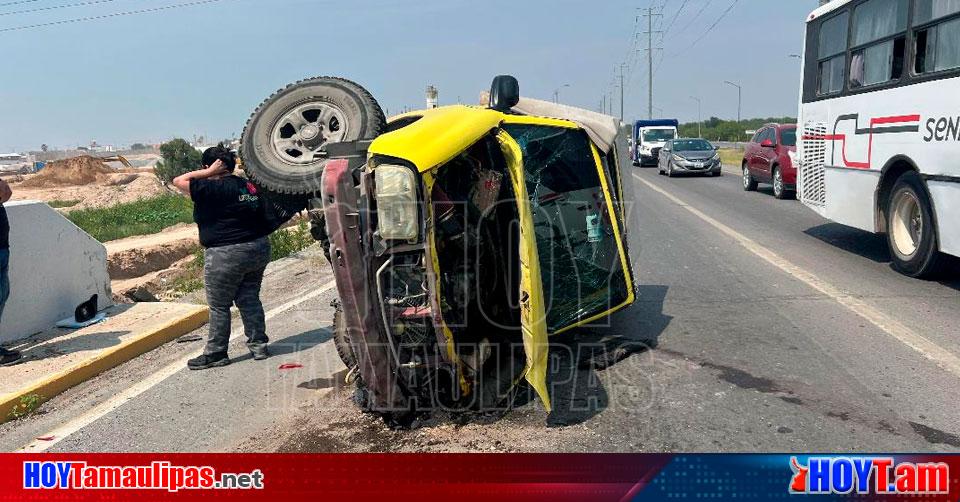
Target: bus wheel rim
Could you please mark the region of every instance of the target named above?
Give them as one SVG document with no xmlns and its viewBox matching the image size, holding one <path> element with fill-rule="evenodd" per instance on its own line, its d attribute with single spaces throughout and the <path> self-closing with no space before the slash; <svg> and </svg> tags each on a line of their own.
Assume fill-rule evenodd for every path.
<svg viewBox="0 0 960 502">
<path fill-rule="evenodd" d="M 891 230 L 893 243 L 898 253 L 905 257 L 913 257 L 919 249 L 923 237 L 924 225 L 920 203 L 915 194 L 908 191 L 898 193 L 894 201 L 892 215 Z"/>
</svg>

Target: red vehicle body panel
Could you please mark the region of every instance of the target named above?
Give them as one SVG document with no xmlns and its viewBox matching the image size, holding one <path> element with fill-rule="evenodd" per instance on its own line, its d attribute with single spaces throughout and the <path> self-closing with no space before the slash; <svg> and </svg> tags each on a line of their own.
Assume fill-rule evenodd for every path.
<svg viewBox="0 0 960 502">
<path fill-rule="evenodd" d="M 789 152 L 796 152 L 796 145 L 788 146 L 783 144 L 783 134 L 785 130 L 795 131 L 797 127 L 793 125 L 769 124 L 760 129 L 762 131 L 771 127 L 775 132 L 775 143 L 771 146 L 764 146 L 760 141 L 755 141 L 759 133 L 746 145 L 744 153 L 744 160 L 754 178 L 759 182 L 768 183 L 772 182 L 773 166 L 780 166 L 786 188 L 793 190 L 796 186 L 797 180 L 797 171 L 790 157 Z"/>
<path fill-rule="evenodd" d="M 408 409 L 407 400 L 400 388 L 395 370 L 396 366 L 390 345 L 379 325 L 378 306 L 369 292 L 377 290 L 372 284 L 372 276 L 364 259 L 368 254 L 363 248 L 360 197 L 347 159 L 332 159 L 324 170 L 321 193 L 330 245 L 330 254 L 348 335 L 355 353 L 364 385 L 370 390 L 367 405 L 381 411 Z"/>
</svg>

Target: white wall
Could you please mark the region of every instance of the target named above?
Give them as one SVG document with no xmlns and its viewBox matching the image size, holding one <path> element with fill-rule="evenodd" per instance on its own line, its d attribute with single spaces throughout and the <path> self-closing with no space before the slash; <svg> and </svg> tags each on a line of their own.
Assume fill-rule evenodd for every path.
<svg viewBox="0 0 960 502">
<path fill-rule="evenodd" d="M 5 204 L 10 224 L 10 277 L 11 295 L 6 304 L 0 324 L 0 342 L 4 343 L 23 338 L 52 327 L 58 320 L 72 316 L 76 307 L 96 292 L 99 296 L 99 310 L 112 305 L 110 282 L 107 270 L 107 253 L 103 245 L 44 203 L 29 201 L 18 201 Z"/>
</svg>

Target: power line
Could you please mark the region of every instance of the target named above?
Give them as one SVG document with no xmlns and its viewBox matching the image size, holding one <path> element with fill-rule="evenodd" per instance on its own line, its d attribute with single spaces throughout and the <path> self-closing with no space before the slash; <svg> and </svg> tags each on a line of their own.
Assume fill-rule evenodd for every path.
<svg viewBox="0 0 960 502">
<path fill-rule="evenodd" d="M 42 7 L 30 9 L 0 13 L 0 16 L 4 16 L 37 12 L 66 8 L 76 7 L 99 4 L 112 2 L 117 0 L 89 0 L 91 1 L 78 2 L 78 3 L 58 5 L 54 6 Z"/>
<path fill-rule="evenodd" d="M 644 14 L 648 22 L 648 28 L 645 33 L 648 37 L 647 53 L 648 71 L 648 118 L 653 119 L 653 103 L 654 91 L 653 87 L 654 79 L 654 51 L 663 48 L 654 47 L 653 40 L 654 33 L 661 33 L 654 30 L 653 22 L 655 17 L 662 16 L 662 13 L 654 13 L 654 8 L 648 8 L 646 14 Z"/>
<path fill-rule="evenodd" d="M 677 11 L 674 15 L 666 29 L 664 31 L 665 34 L 669 32 L 676 22 L 680 14 L 684 9 L 688 3 L 689 0 L 684 0 Z"/>
<path fill-rule="evenodd" d="M 682 32 L 686 32 L 693 24 L 703 13 L 709 6 L 712 2 L 712 0 L 707 0 L 705 4 L 701 8 L 685 26 L 682 30 Z"/>
<path fill-rule="evenodd" d="M 686 50 L 692 49 L 710 33 L 711 33 L 716 26 L 731 12 L 738 2 L 740 0 L 734 0 L 731 4 L 715 21 L 707 30 L 688 47 L 683 51 L 678 52 L 675 56 L 681 54 Z"/>
<path fill-rule="evenodd" d="M 3 3 L 0 3 L 0 7 L 3 7 L 17 5 L 35 2 L 39 0 L 18 0 L 20 1 L 15 1 Z"/>
<path fill-rule="evenodd" d="M 52 22 L 6 28 L 0 29 L 0 33 L 10 32 L 38 28 L 90 21 L 155 12 L 179 8 L 190 7 L 219 2 L 223 0 L 199 0 L 195 1 L 158 7 L 93 16 L 63 20 Z"/>
</svg>

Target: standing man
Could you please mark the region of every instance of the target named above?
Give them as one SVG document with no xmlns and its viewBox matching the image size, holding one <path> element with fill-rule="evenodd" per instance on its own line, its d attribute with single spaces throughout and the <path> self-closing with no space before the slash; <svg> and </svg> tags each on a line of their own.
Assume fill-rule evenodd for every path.
<svg viewBox="0 0 960 502">
<path fill-rule="evenodd" d="M 12 195 L 12 190 L 6 181 L 0 179 L 0 318 L 1 320 L 6 301 L 10 294 L 10 288 L 8 272 L 10 252 L 9 251 L 9 224 L 6 211 L 3 205 L 11 199 Z M 22 357 L 21 352 L 10 350 L 0 347 L 0 366 L 4 366 L 13 364 L 19 361 Z"/>
<path fill-rule="evenodd" d="M 240 312 L 247 340 L 247 346 L 256 361 L 269 357 L 267 346 L 268 338 L 265 332 L 265 314 L 259 297 L 264 271 L 270 260 L 271 250 L 267 236 L 270 232 L 265 220 L 261 199 L 255 186 L 244 178 L 233 175 L 236 164 L 236 155 L 222 144 L 204 151 L 202 157 L 202 169 L 181 175 L 173 180 L 173 184 L 182 192 L 190 196 L 194 203 L 194 218 L 199 228 L 200 243 L 205 248 L 204 277 L 208 304 L 210 309 L 209 335 L 204 354 L 187 362 L 192 371 L 228 365 L 230 361 L 227 352 L 231 329 L 230 305 L 236 304 Z"/>
</svg>

